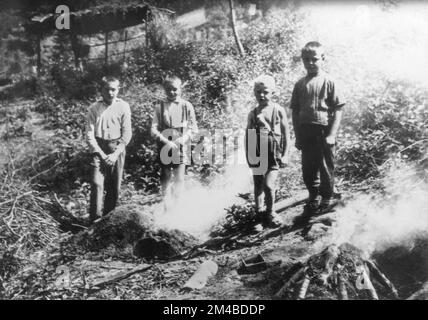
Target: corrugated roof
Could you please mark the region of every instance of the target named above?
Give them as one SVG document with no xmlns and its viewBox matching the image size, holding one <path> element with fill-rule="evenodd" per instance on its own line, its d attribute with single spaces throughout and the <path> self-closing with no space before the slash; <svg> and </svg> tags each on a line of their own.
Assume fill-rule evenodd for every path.
<svg viewBox="0 0 428 320">
<path fill-rule="evenodd" d="M 133 3 L 124 5 L 106 5 L 98 6 L 88 9 L 72 12 L 70 12 L 70 26 L 73 32 L 77 34 L 92 34 L 122 29 L 128 27 L 137 25 L 145 22 L 146 18 L 151 19 L 153 10 L 158 10 L 145 3 Z M 50 14 L 46 15 L 33 17 L 25 27 L 28 32 L 39 34 L 47 34 L 52 33 L 56 28 L 55 21 L 61 14 Z"/>
</svg>

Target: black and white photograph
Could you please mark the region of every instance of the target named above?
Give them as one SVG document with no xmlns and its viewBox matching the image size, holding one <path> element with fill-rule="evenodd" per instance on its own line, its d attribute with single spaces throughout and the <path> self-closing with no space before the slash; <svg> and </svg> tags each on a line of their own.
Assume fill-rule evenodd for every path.
<svg viewBox="0 0 428 320">
<path fill-rule="evenodd" d="M 289 300 L 428 300 L 428 2 L 399 0 L 63 0 L 0 0 L 0 300 L 158 300 L 156 319 L 201 318 L 224 316 L 249 318 L 267 315 L 271 304 Z"/>
</svg>

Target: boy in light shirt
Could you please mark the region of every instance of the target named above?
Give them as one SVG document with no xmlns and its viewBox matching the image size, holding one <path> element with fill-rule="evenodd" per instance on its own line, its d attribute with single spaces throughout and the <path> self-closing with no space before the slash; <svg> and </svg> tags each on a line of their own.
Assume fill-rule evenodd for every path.
<svg viewBox="0 0 428 320">
<path fill-rule="evenodd" d="M 126 148 L 132 137 L 131 118 L 131 111 L 128 103 L 117 97 L 120 83 L 118 79 L 114 77 L 108 76 L 102 79 L 102 86 L 101 91 L 102 99 L 91 105 L 88 112 L 86 126 L 86 136 L 89 147 L 92 154 L 90 184 L 91 183 L 90 207 L 89 212 L 91 222 L 110 212 L 116 207 L 118 201 L 125 162 Z M 106 191 L 105 197 L 105 201 L 103 201 L 104 191 Z"/>
</svg>

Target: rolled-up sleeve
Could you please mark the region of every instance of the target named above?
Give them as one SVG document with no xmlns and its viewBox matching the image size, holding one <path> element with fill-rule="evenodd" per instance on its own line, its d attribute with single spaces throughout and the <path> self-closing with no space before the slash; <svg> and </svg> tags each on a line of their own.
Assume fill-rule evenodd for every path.
<svg viewBox="0 0 428 320">
<path fill-rule="evenodd" d="M 340 86 L 336 83 L 332 81 L 329 81 L 328 86 L 328 97 L 327 101 L 329 105 L 330 108 L 334 109 L 338 109 L 342 108 L 345 104 L 345 100 L 340 89 Z"/>
</svg>

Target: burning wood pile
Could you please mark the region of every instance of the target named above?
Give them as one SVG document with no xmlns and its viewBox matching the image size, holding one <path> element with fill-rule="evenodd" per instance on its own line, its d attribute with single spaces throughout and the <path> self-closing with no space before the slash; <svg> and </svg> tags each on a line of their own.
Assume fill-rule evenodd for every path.
<svg viewBox="0 0 428 320">
<path fill-rule="evenodd" d="M 333 245 L 328 246 L 321 252 L 312 256 L 303 264 L 296 265 L 290 273 L 285 283 L 282 287 L 276 294 L 276 298 L 287 299 L 321 299 L 362 300 L 397 299 L 399 298 L 397 290 L 391 282 L 380 270 L 374 261 L 364 258 L 364 254 L 361 250 L 350 244 L 344 243 L 339 246 Z"/>
</svg>

